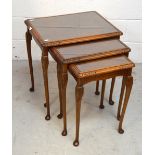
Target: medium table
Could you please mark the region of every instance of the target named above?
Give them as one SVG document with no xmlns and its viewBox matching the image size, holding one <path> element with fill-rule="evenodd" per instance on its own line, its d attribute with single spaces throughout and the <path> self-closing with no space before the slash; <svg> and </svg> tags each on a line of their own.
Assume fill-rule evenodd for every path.
<svg viewBox="0 0 155 155">
<path fill-rule="evenodd" d="M 26 37 L 27 51 L 30 71 L 32 88 L 31 86 L 30 91 L 34 91 L 34 83 L 33 68 L 32 63 L 31 48 L 31 44 L 32 36 L 36 42 L 42 50 L 42 54 L 41 58 L 43 73 L 45 92 L 45 98 L 46 102 L 45 106 L 47 106 L 47 114 L 45 118 L 47 120 L 51 119 L 50 118 L 49 93 L 48 82 L 48 63 L 49 65 L 48 54 L 49 50 L 53 47 L 82 42 L 97 40 L 102 39 L 108 39 L 115 38 L 119 39 L 120 37 L 123 33 L 110 23 L 98 13 L 94 11 L 89 11 L 91 12 L 84 12 L 64 15 L 47 17 L 43 17 L 24 20 L 27 27 Z M 60 103 L 60 113 L 57 118 L 62 118 L 62 106 Z M 112 82 L 111 93 L 110 98 L 112 98 L 113 87 L 115 79 L 113 79 Z M 65 74 L 66 73 L 67 73 L 67 69 L 65 66 L 63 69 Z M 66 80 L 66 86 L 67 84 L 67 79 Z M 67 78 L 67 74 L 66 74 L 66 78 Z M 98 82 L 97 85 L 98 87 Z"/>
<path fill-rule="evenodd" d="M 130 48 L 125 45 L 124 43 L 117 39 L 111 39 L 107 40 L 100 40 L 88 42 L 74 44 L 70 45 L 66 45 L 59 47 L 53 47 L 50 49 L 50 53 L 57 63 L 57 71 L 59 87 L 59 94 L 60 104 L 62 109 L 61 114 L 63 113 L 64 128 L 62 133 L 63 137 L 67 135 L 67 126 L 66 107 L 66 90 L 68 78 L 68 74 L 67 72 L 69 68 L 69 65 L 74 64 L 78 64 L 82 62 L 84 63 L 88 63 L 93 60 L 96 61 L 100 61 L 98 60 L 110 57 L 114 57 L 124 55 L 128 57 L 129 51 L 130 53 Z M 91 67 L 94 68 L 96 67 L 95 63 L 92 63 Z M 112 79 L 115 79 L 115 76 L 112 76 Z M 112 64 L 110 60 L 111 66 Z M 109 60 L 112 58 L 108 59 Z M 108 65 L 107 61 L 106 62 Z M 103 91 L 102 94 L 103 96 Z"/>
</svg>

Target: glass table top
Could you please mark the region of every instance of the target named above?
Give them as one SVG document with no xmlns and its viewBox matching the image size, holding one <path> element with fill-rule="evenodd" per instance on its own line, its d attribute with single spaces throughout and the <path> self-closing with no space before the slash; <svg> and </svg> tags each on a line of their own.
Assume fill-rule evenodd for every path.
<svg viewBox="0 0 155 155">
<path fill-rule="evenodd" d="M 124 55 L 130 52 L 130 48 L 118 39 L 111 39 L 107 40 L 100 40 L 88 42 L 79 43 L 75 44 L 61 46 L 55 47 L 51 47 L 50 52 L 53 55 L 58 59 L 64 63 L 68 64 L 78 62 L 80 62 L 86 59 L 87 58 L 89 58 L 89 60 L 99 58 L 111 56 L 118 55 Z"/>
<path fill-rule="evenodd" d="M 89 12 L 77 13 L 73 14 L 61 15 L 57 16 L 45 17 L 30 19 L 27 20 L 29 24 L 27 25 L 31 26 L 31 29 L 39 34 L 40 38 L 45 42 L 53 42 L 57 41 L 70 40 L 78 38 L 87 37 L 91 37 L 99 35 L 104 35 L 109 34 L 118 33 L 117 36 L 123 35 L 122 34 L 122 32 L 115 27 L 95 11 L 91 11 Z"/>
</svg>

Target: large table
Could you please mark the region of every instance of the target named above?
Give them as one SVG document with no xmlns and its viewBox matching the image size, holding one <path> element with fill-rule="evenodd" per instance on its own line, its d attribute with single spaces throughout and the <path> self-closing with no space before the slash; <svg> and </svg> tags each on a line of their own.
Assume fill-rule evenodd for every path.
<svg viewBox="0 0 155 155">
<path fill-rule="evenodd" d="M 24 20 L 27 27 L 26 37 L 27 51 L 30 71 L 32 88 L 31 86 L 30 91 L 34 91 L 34 81 L 33 70 L 31 50 L 31 44 L 32 36 L 41 49 L 42 53 L 41 59 L 42 65 L 44 82 L 45 92 L 45 98 L 46 102 L 45 105 L 47 108 L 47 114 L 45 118 L 47 120 L 51 119 L 50 118 L 50 110 L 49 99 L 48 76 L 48 66 L 49 62 L 48 57 L 49 49 L 51 54 L 52 50 L 52 46 L 53 47 L 68 45 L 97 40 L 106 40 L 110 39 L 115 38 L 119 39 L 120 37 L 123 33 L 114 26 L 104 18 L 98 13 L 94 11 L 89 11 L 91 12 L 86 12 L 78 13 L 63 15 L 47 17 L 43 17 Z M 63 72 L 64 88 L 67 86 L 67 68 L 64 64 L 61 70 Z M 111 89 L 110 94 L 110 103 L 112 103 L 112 95 L 115 78 L 113 78 L 112 81 Z M 62 105 L 60 104 L 60 113 L 57 118 L 62 118 Z M 64 102 L 66 102 L 66 89 L 64 89 Z M 58 77 L 58 83 L 60 87 L 59 80 L 59 75 Z M 97 83 L 97 88 L 98 86 L 98 81 Z M 60 92 L 59 95 L 60 97 Z M 62 103 L 61 101 L 59 102 Z M 60 99 L 61 100 L 61 96 Z"/>
</svg>

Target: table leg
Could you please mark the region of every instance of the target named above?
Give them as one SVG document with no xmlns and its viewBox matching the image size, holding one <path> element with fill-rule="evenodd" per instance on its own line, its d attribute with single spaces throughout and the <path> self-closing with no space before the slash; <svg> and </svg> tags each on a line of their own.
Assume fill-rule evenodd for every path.
<svg viewBox="0 0 155 155">
<path fill-rule="evenodd" d="M 123 95 L 124 97 L 125 84 L 126 80 L 125 82 L 126 78 L 124 77 L 123 76 L 122 83 L 121 91 L 120 95 L 119 102 L 117 115 L 117 119 L 120 120 L 120 115 L 122 107 Z"/>
<path fill-rule="evenodd" d="M 76 135 L 75 139 L 73 143 L 74 146 L 78 146 L 79 144 L 79 134 L 80 120 L 80 116 L 81 102 L 84 91 L 84 90 L 83 86 L 79 86 L 77 85 L 75 89 L 76 103 Z"/>
<path fill-rule="evenodd" d="M 61 71 L 60 64 L 57 63 L 57 74 L 58 82 L 59 94 L 60 108 L 60 112 L 57 116 L 60 120 L 63 116 L 62 102 L 62 97 L 61 96 L 62 92 L 61 83 Z"/>
<path fill-rule="evenodd" d="M 100 80 L 96 81 L 96 89 L 95 94 L 98 95 L 100 94 L 99 89 L 99 81 Z"/>
<path fill-rule="evenodd" d="M 123 131 L 122 126 L 123 121 L 127 106 L 131 91 L 133 83 L 133 77 L 132 76 L 128 76 L 128 78 L 127 76 L 125 81 L 127 81 L 125 83 L 126 87 L 126 91 L 125 95 L 124 102 L 121 114 L 120 119 L 118 131 L 121 135 L 122 134 L 124 133 L 124 129 Z"/>
<path fill-rule="evenodd" d="M 110 93 L 109 100 L 109 104 L 112 105 L 114 104 L 114 101 L 112 100 L 113 90 L 114 90 L 115 78 L 112 78 L 111 85 Z"/>
<path fill-rule="evenodd" d="M 45 93 L 46 104 L 45 102 L 44 106 L 47 107 L 47 114 L 45 118 L 46 120 L 50 120 L 50 112 L 49 99 L 49 95 L 48 80 L 48 66 L 49 62 L 48 57 L 48 49 L 47 48 L 43 48 L 41 60 L 42 64 L 43 74 L 44 83 Z"/>
<path fill-rule="evenodd" d="M 31 85 L 32 85 L 30 89 L 29 89 L 32 93 L 34 90 L 34 81 L 33 68 L 32 61 L 31 48 L 31 44 L 32 36 L 27 28 L 27 31 L 25 35 L 26 41 L 27 50 L 29 65 L 31 80 Z"/>
<path fill-rule="evenodd" d="M 60 66 L 62 67 L 61 70 L 61 90 L 62 104 L 63 116 L 64 128 L 62 132 L 62 135 L 65 136 L 67 135 L 67 124 L 66 109 L 66 91 L 68 79 L 67 66 L 65 65 Z"/>
<path fill-rule="evenodd" d="M 101 95 L 100 105 L 99 108 L 102 109 L 104 108 L 103 102 L 104 98 L 105 90 L 106 80 L 102 80 L 102 84 Z"/>
</svg>

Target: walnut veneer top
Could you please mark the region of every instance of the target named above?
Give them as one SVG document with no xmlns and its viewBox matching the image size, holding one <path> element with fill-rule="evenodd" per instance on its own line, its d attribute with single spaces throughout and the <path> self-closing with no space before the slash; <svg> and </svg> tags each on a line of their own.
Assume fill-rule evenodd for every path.
<svg viewBox="0 0 155 155">
<path fill-rule="evenodd" d="M 71 45 L 55 47 L 51 48 L 50 53 L 58 60 L 62 62 L 67 64 L 72 63 L 78 62 L 95 59 L 111 56 L 128 53 L 130 50 L 130 48 L 128 47 L 118 39 L 111 39 L 109 40 L 101 40 L 88 42 L 77 44 L 71 44 Z"/>
<path fill-rule="evenodd" d="M 31 19 L 26 20 L 25 22 L 31 32 L 33 36 L 35 36 L 40 43 L 46 46 L 55 46 L 73 43 L 87 41 L 105 38 L 113 37 L 122 35 L 122 32 L 115 27 L 99 14 L 98 13 L 94 11 L 89 11 L 91 12 L 86 12 L 71 14 L 55 16 L 47 17 L 43 17 Z"/>
</svg>

